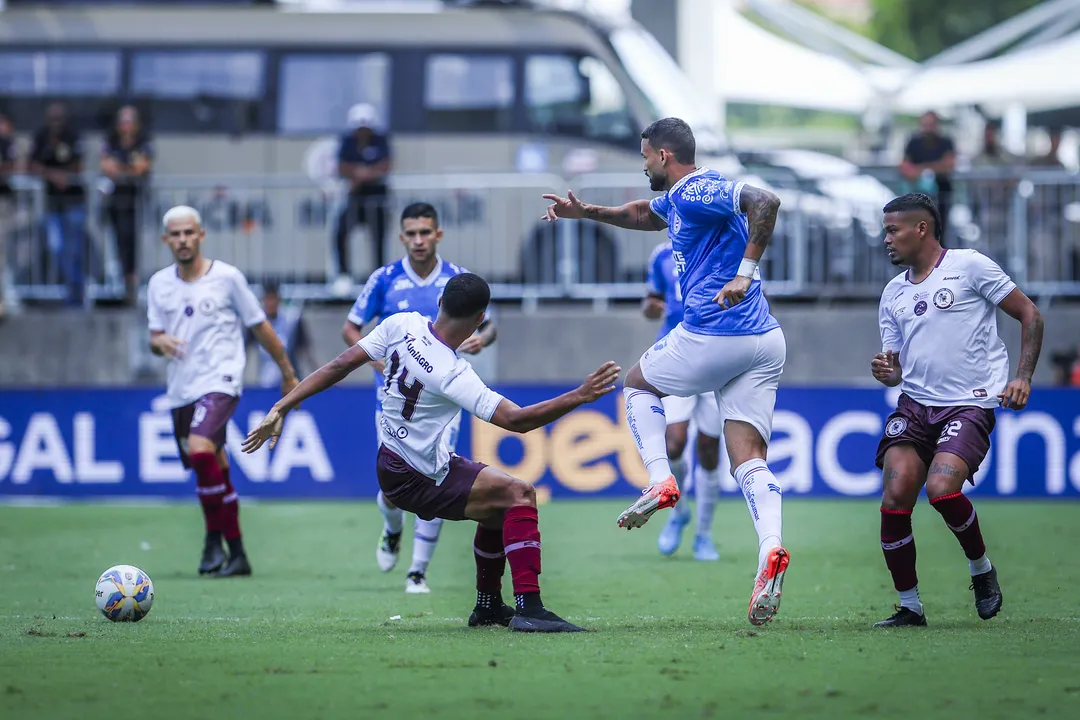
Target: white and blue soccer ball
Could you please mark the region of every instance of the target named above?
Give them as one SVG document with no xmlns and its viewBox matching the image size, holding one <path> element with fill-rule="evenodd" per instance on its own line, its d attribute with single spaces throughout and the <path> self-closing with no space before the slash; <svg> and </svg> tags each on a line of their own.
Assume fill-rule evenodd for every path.
<svg viewBox="0 0 1080 720">
<path fill-rule="evenodd" d="M 148 575 L 139 568 L 128 565 L 117 565 L 106 570 L 97 580 L 95 594 L 96 607 L 112 622 L 137 622 L 146 616 L 150 611 L 154 597 L 154 586 Z"/>
</svg>

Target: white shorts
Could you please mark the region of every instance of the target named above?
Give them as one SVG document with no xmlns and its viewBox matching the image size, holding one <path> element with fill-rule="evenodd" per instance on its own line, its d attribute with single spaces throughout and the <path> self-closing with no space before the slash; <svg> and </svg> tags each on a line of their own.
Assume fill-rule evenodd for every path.
<svg viewBox="0 0 1080 720">
<path fill-rule="evenodd" d="M 670 425 L 694 420 L 698 431 L 708 436 L 718 438 L 722 436 L 723 430 L 722 419 L 718 409 L 714 393 L 705 393 L 690 397 L 682 397 L 671 395 L 664 397 L 662 401 L 667 423 Z"/>
<path fill-rule="evenodd" d="M 446 436 L 448 441 L 448 448 L 451 453 L 455 453 L 462 419 L 462 413 L 460 410 L 450 422 L 448 426 L 448 431 Z M 382 410 L 381 403 L 377 403 L 375 417 L 376 435 L 377 447 L 380 442 L 381 434 L 381 428 Z"/>
<path fill-rule="evenodd" d="M 720 415 L 725 419 L 745 422 L 755 427 L 767 443 L 770 439 L 777 386 L 786 358 L 786 342 L 782 329 L 776 328 L 760 335 L 728 336 L 703 335 L 690 332 L 680 323 L 665 337 L 644 353 L 639 362 L 644 379 L 663 394 L 686 397 L 714 391 Z"/>
</svg>

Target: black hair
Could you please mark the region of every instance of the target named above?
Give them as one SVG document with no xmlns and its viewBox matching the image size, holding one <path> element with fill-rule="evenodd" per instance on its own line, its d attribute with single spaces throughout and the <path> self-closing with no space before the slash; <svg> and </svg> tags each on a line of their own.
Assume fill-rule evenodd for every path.
<svg viewBox="0 0 1080 720">
<path fill-rule="evenodd" d="M 695 163 L 696 149 L 696 142 L 690 126 L 683 120 L 673 117 L 668 117 L 656 121 L 649 125 L 641 134 L 641 138 L 646 140 L 655 150 L 664 149 L 673 153 L 677 162 L 686 165 L 691 165 Z"/>
<path fill-rule="evenodd" d="M 274 278 L 270 278 L 262 283 L 263 293 L 265 295 L 271 295 L 280 296 L 280 281 Z"/>
<path fill-rule="evenodd" d="M 933 235 L 940 243 L 942 225 L 940 213 L 935 203 L 928 195 L 920 193 L 913 193 L 897 197 L 884 206 L 883 213 L 922 211 L 930 215 L 933 222 Z"/>
<path fill-rule="evenodd" d="M 441 299 L 441 311 L 452 318 L 459 319 L 471 318 L 486 310 L 490 301 L 490 289 L 486 281 L 478 275 L 471 273 L 461 273 L 451 278 L 445 286 Z"/>
<path fill-rule="evenodd" d="M 415 202 L 406 206 L 403 210 L 400 219 L 402 225 L 406 219 L 425 218 L 431 219 L 435 228 L 439 227 L 438 213 L 434 206 L 425 202 Z"/>
</svg>

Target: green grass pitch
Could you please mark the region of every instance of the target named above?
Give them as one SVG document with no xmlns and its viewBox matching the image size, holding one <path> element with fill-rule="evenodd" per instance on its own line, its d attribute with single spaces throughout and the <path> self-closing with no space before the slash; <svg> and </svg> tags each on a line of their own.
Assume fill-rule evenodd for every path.
<svg viewBox="0 0 1080 720">
<path fill-rule="evenodd" d="M 685 545 L 674 558 L 660 558 L 654 544 L 664 513 L 642 530 L 619 531 L 614 522 L 625 501 L 557 501 L 541 507 L 544 599 L 552 609 L 595 632 L 561 636 L 514 635 L 502 629 L 468 630 L 464 624 L 473 602 L 472 524 L 447 524 L 429 576 L 431 596 L 406 596 L 403 591 L 410 540 L 394 573 L 380 574 L 372 557 L 380 522 L 373 503 L 248 504 L 241 513 L 255 576 L 227 581 L 194 576 L 201 545 L 201 517 L 196 505 L 0 507 L 0 718 L 27 718 L 472 718 L 953 718 L 1080 717 L 1079 505 L 1067 503 L 975 501 L 1006 598 L 1001 616 L 984 623 L 975 615 L 964 556 L 939 518 L 923 501 L 915 513 L 921 585 L 930 628 L 876 631 L 868 626 L 891 613 L 894 596 L 879 550 L 876 502 L 790 500 L 785 508 L 785 541 L 792 554 L 780 616 L 766 628 L 752 628 L 744 618 L 757 547 L 742 498 L 721 502 L 714 530 L 722 556 L 720 563 L 694 563 Z M 139 624 L 112 624 L 95 611 L 92 587 L 100 571 L 118 562 L 147 570 L 157 586 L 153 612 Z"/>
</svg>

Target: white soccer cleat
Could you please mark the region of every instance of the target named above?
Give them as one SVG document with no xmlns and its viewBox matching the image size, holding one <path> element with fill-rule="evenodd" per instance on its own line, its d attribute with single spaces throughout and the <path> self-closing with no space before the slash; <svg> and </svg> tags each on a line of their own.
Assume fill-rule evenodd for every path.
<svg viewBox="0 0 1080 720">
<path fill-rule="evenodd" d="M 669 476 L 666 480 L 649 486 L 643 490 L 641 497 L 618 517 L 618 526 L 628 530 L 643 526 L 652 514 L 661 509 L 673 507 L 678 501 L 680 497 L 680 492 L 674 476 Z"/>
<path fill-rule="evenodd" d="M 749 622 L 756 626 L 764 625 L 776 615 L 781 601 L 781 593 L 784 576 L 790 560 L 790 554 L 782 547 L 778 546 L 771 550 L 765 564 L 756 579 L 749 606 L 748 617 Z"/>
<path fill-rule="evenodd" d="M 426 582 L 425 575 L 421 573 L 414 572 L 407 575 L 405 591 L 408 594 L 428 594 L 431 592 L 429 587 Z"/>
<path fill-rule="evenodd" d="M 396 566 L 400 552 L 401 533 L 391 533 L 384 529 L 379 541 L 376 551 L 376 558 L 379 568 L 384 572 L 389 572 Z"/>
</svg>

